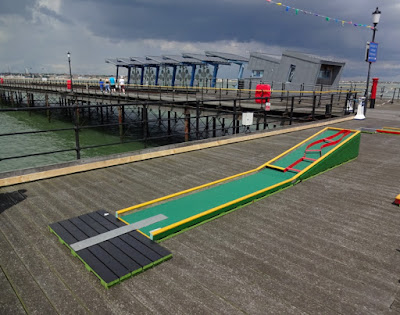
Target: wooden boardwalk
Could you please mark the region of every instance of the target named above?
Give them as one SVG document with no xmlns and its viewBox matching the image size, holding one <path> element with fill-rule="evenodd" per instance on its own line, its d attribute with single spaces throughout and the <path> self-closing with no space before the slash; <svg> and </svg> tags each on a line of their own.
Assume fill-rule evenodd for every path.
<svg viewBox="0 0 400 315">
<path fill-rule="evenodd" d="M 250 110 L 255 111 L 260 110 L 263 106 L 255 103 L 255 90 L 249 90 L 227 89 L 221 88 L 158 87 L 134 86 L 127 89 L 126 93 L 117 92 L 107 93 L 100 91 L 97 86 L 88 86 L 81 84 L 75 87 L 73 91 L 67 89 L 65 85 L 55 84 L 32 84 L 15 81 L 17 82 L 1 85 L 5 90 L 20 91 L 45 94 L 51 95 L 59 101 L 60 96 L 67 99 L 75 99 L 94 103 L 99 101 L 113 103 L 135 103 L 148 102 L 158 106 L 195 106 L 196 102 L 201 103 L 203 110 L 212 110 L 224 108 L 226 111 L 230 111 L 237 107 L 237 110 Z M 343 116 L 343 112 L 346 101 L 346 90 L 320 91 L 288 91 L 274 89 L 271 95 L 271 109 L 274 111 L 281 111 L 288 112 L 291 107 L 291 98 L 295 98 L 294 105 L 294 114 L 302 114 L 325 115 L 327 105 L 331 105 L 331 113 L 336 116 Z M 313 107 L 313 95 L 316 95 L 316 103 Z M 18 97 L 15 95 L 12 102 L 16 102 Z"/>
<path fill-rule="evenodd" d="M 113 211 L 254 168 L 284 151 L 322 128 L 305 130 L 101 169 L 1 188 L 0 193 L 0 278 L 1 285 L 0 314 L 84 314 L 88 313 L 107 314 L 185 314 L 189 313 L 208 314 L 303 314 L 383 314 L 400 312 L 400 210 L 392 202 L 400 192 L 399 177 L 400 136 L 386 134 L 361 134 L 360 156 L 354 161 L 312 178 L 300 184 L 164 241 L 162 245 L 173 253 L 172 259 L 107 290 L 102 287 L 96 277 L 85 270 L 81 262 L 68 251 L 47 228 L 48 224 L 102 209 Z M 345 122 L 333 125 L 342 128 L 400 126 L 400 104 L 387 104 L 367 111 L 367 120 Z"/>
</svg>

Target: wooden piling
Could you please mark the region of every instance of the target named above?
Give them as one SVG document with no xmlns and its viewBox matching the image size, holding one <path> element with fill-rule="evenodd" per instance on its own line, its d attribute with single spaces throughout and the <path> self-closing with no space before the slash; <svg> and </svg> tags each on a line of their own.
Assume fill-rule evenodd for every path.
<svg viewBox="0 0 400 315">
<path fill-rule="evenodd" d="M 168 122 L 167 125 L 167 134 L 170 135 L 171 135 L 171 113 L 169 110 L 167 113 Z"/>
<path fill-rule="evenodd" d="M 51 121 L 51 113 L 50 109 L 49 109 L 46 110 L 46 114 L 49 124 Z M 49 103 L 48 95 L 46 92 L 45 97 L 45 105 L 48 109 L 49 107 L 50 106 Z"/>
<path fill-rule="evenodd" d="M 185 127 L 184 126 L 185 138 L 185 142 L 189 141 L 190 127 L 190 113 L 187 107 L 185 107 L 184 112 L 185 119 L 184 123 Z"/>
<path fill-rule="evenodd" d="M 196 103 L 196 139 L 199 140 L 200 136 L 200 130 L 199 132 L 200 126 L 200 105 L 198 101 Z"/>
<path fill-rule="evenodd" d="M 209 134 L 208 136 L 209 130 L 209 121 L 208 116 L 205 116 L 206 123 L 205 130 L 205 138 L 208 138 Z"/>
<path fill-rule="evenodd" d="M 120 140 L 122 143 L 123 139 L 123 135 L 124 131 L 123 130 L 122 113 L 122 106 L 118 106 L 118 116 L 119 132 Z M 119 103 L 119 100 L 118 101 Z"/>
<path fill-rule="evenodd" d="M 212 117 L 213 129 L 213 137 L 216 137 L 216 117 Z"/>
</svg>

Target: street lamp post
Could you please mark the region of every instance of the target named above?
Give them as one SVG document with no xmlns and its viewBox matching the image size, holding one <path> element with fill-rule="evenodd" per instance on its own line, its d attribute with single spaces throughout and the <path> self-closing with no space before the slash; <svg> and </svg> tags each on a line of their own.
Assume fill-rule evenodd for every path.
<svg viewBox="0 0 400 315">
<path fill-rule="evenodd" d="M 68 50 L 67 54 L 69 66 L 70 79 L 71 83 L 71 92 L 73 92 L 72 76 L 71 67 L 71 62 L 70 57 L 71 55 L 69 51 Z"/>
<path fill-rule="evenodd" d="M 376 27 L 379 22 L 381 13 L 381 10 L 380 12 L 377 6 L 376 9 L 372 14 L 373 20 L 373 34 L 371 43 L 373 43 L 375 40 L 375 34 L 377 29 Z M 368 91 L 370 78 L 370 74 L 371 66 L 372 62 L 367 60 L 369 62 L 367 79 L 366 86 L 365 94 L 364 95 L 366 99 L 367 104 L 368 102 Z M 365 106 L 365 110 L 366 108 L 368 106 Z"/>
</svg>

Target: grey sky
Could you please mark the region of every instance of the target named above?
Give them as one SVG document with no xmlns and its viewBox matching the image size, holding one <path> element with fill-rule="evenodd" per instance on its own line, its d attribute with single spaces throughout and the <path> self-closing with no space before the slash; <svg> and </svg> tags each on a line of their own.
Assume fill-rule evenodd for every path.
<svg viewBox="0 0 400 315">
<path fill-rule="evenodd" d="M 1 0 L 0 5 L 0 72 L 11 70 L 22 72 L 26 68 L 33 72 L 68 72 L 66 52 L 71 51 L 73 73 L 114 73 L 114 67 L 104 63 L 104 58 L 170 54 L 185 52 L 223 51 L 247 56 L 253 51 L 280 54 L 287 49 L 343 60 L 346 64 L 343 76 L 348 79 L 366 79 L 367 63 L 363 61 L 366 42 L 371 40 L 372 33 L 370 29 L 337 23 L 313 15 L 297 14 L 292 10 L 285 12 L 285 7 L 269 3 L 264 0 L 207 0 L 199 1 L 177 0 L 95 0 Z M 329 1 L 301 0 L 281 0 L 285 5 L 360 24 L 371 24 L 373 12 L 378 5 L 382 13 L 375 41 L 379 43 L 378 60 L 372 67 L 372 75 L 387 81 L 400 81 L 400 0 L 341 0 Z"/>
</svg>

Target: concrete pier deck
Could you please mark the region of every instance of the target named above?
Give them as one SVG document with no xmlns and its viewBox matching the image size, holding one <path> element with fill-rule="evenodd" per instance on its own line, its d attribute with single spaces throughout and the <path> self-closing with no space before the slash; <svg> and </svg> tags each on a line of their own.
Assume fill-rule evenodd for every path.
<svg viewBox="0 0 400 315">
<path fill-rule="evenodd" d="M 400 191 L 400 136 L 387 134 L 362 134 L 359 156 L 356 160 L 326 172 L 293 187 L 166 240 L 161 244 L 173 253 L 172 259 L 107 290 L 102 287 L 95 276 L 86 271 L 80 262 L 48 230 L 47 224 L 102 209 L 113 211 L 238 173 L 259 166 L 324 127 L 309 129 L 121 165 L 0 188 L 0 279 L 2 291 L 0 298 L 0 314 L 46 313 L 75 314 L 95 313 L 100 314 L 185 314 L 189 313 L 208 314 L 214 313 L 223 314 L 395 314 L 400 312 L 400 209 L 393 202 Z M 360 121 L 353 120 L 332 125 L 334 127 L 355 129 L 360 128 L 400 127 L 400 103 L 379 105 L 367 111 L 367 119 Z"/>
</svg>

